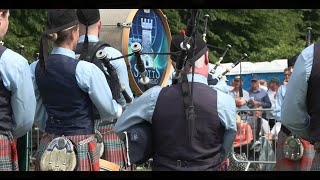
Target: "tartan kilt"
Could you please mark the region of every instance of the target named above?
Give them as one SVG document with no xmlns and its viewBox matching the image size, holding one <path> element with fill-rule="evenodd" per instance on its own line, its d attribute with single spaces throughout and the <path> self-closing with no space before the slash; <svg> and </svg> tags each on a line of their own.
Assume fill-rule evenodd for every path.
<svg viewBox="0 0 320 180">
<path fill-rule="evenodd" d="M 78 145 L 79 142 L 92 136 L 94 136 L 94 134 L 89 134 L 91 135 L 84 135 L 64 136 L 73 142 L 74 147 L 76 147 L 75 152 L 77 160 L 77 164 L 75 170 L 76 171 L 99 171 L 99 154 L 97 151 L 96 146 L 96 142 L 93 137 L 93 140 L 80 146 L 81 145 Z M 40 171 L 40 161 L 43 154 L 49 144 L 54 138 L 61 137 L 60 135 L 55 135 L 45 133 L 41 135 L 39 148 L 38 149 L 35 155 L 36 160 L 35 161 L 35 171 Z M 92 148 L 92 152 L 89 148 L 91 144 L 92 145 L 90 148 Z"/>
<path fill-rule="evenodd" d="M 104 150 L 103 154 L 101 158 L 108 161 L 112 162 L 120 166 L 124 169 L 128 170 L 127 165 L 128 161 L 127 160 L 125 143 L 115 134 L 114 129 L 115 123 L 111 123 L 106 125 L 99 126 L 99 121 L 96 120 L 95 127 L 102 135 L 103 136 Z"/>
<path fill-rule="evenodd" d="M 315 157 L 314 157 L 312 162 L 311 171 L 320 171 L 320 154 L 318 149 L 316 152 L 315 150 Z"/>
<path fill-rule="evenodd" d="M 276 149 L 276 161 L 275 170 L 278 171 L 310 171 L 312 163 L 313 158 L 315 154 L 315 152 L 313 146 L 308 141 L 301 139 L 301 141 L 304 147 L 304 153 L 302 157 L 299 161 L 291 161 L 285 158 L 285 155 L 283 151 L 283 147 L 285 143 L 286 138 L 288 137 L 284 132 L 280 131 L 278 137 Z"/>
<path fill-rule="evenodd" d="M 12 134 L 9 138 L 7 135 L 0 134 L 0 171 L 19 171 L 18 163 L 17 152 L 14 139 L 13 140 Z"/>
</svg>

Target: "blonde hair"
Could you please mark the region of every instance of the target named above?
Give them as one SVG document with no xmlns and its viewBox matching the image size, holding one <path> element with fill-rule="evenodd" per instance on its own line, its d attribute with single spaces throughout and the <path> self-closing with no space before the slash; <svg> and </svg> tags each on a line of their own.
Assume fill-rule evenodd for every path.
<svg viewBox="0 0 320 180">
<path fill-rule="evenodd" d="M 47 35 L 48 39 L 52 41 L 57 45 L 59 46 L 60 45 L 67 40 L 67 38 L 72 32 L 73 31 L 77 30 L 79 27 L 79 25 L 78 24 L 63 30 L 56 33 L 52 33 Z"/>
<path fill-rule="evenodd" d="M 266 83 L 266 80 L 262 79 L 260 81 L 259 79 L 259 84 L 262 85 L 264 85 L 265 87 Z"/>
</svg>

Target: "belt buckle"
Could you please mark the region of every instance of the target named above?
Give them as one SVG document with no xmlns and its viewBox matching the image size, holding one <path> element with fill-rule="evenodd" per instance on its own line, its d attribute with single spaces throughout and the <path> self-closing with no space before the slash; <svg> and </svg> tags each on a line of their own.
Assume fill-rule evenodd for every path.
<svg viewBox="0 0 320 180">
<path fill-rule="evenodd" d="M 177 160 L 177 167 L 181 167 L 181 160 Z"/>
</svg>

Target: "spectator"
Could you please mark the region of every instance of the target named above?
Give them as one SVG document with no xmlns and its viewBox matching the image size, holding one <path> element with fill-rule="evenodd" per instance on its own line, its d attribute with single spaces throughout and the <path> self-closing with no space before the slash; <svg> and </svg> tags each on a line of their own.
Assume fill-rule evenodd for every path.
<svg viewBox="0 0 320 180">
<path fill-rule="evenodd" d="M 240 87 L 242 84 L 243 86 L 243 80 L 238 74 L 232 81 L 231 86 L 232 84 L 233 89 L 229 91 L 229 93 L 235 100 L 237 109 L 239 110 L 248 109 L 247 103 L 249 99 L 249 93 L 245 90 Z M 240 96 L 241 92 L 242 89 L 242 96 Z"/>
<path fill-rule="evenodd" d="M 285 68 L 284 71 L 284 79 L 283 83 L 284 85 L 287 84 L 290 78 L 291 74 L 290 70 L 287 68 Z"/>
<path fill-rule="evenodd" d="M 274 77 L 269 81 L 269 90 L 268 88 L 267 93 L 272 105 L 271 108 L 273 109 L 275 107 L 276 95 L 277 92 L 280 85 L 280 80 L 278 78 Z M 270 127 L 272 128 L 273 127 L 275 123 L 275 119 L 271 111 L 267 111 L 269 112 L 266 112 L 266 118 L 268 119 Z"/>
<path fill-rule="evenodd" d="M 260 85 L 259 86 L 265 90 L 267 91 L 268 89 L 267 81 L 263 79 L 260 79 L 259 82 Z"/>
<path fill-rule="evenodd" d="M 259 85 L 259 80 L 258 76 L 255 75 L 251 78 L 250 82 L 250 86 L 252 87 L 247 90 L 249 93 L 249 97 L 250 97 L 248 102 L 248 106 L 251 108 L 256 108 L 262 106 L 262 108 L 271 108 L 271 103 L 266 90 L 262 89 Z"/>
</svg>

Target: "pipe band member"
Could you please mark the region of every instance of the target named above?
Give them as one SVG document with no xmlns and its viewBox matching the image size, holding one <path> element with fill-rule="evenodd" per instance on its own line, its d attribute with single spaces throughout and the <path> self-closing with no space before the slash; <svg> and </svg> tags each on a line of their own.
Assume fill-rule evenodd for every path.
<svg viewBox="0 0 320 180">
<path fill-rule="evenodd" d="M 105 42 L 99 40 L 99 32 L 102 26 L 99 9 L 78 9 L 76 11 L 80 24 L 80 37 L 75 52 L 80 55 L 79 60 L 83 59 L 93 63 L 99 67 L 106 77 L 114 99 L 125 109 L 128 105 L 120 91 L 119 85 L 124 85 L 125 89 L 129 96 L 133 99 L 133 94 L 130 88 L 127 67 L 124 58 L 110 61 L 110 67 L 107 68 L 103 65 L 101 60 L 97 59 L 96 54 L 97 50 L 103 49 L 107 54 L 108 58 L 114 58 L 122 56 L 122 53 L 118 50 L 112 47 Z M 126 169 L 128 163 L 126 157 L 126 150 L 125 145 L 114 132 L 114 126 L 117 119 L 111 118 L 107 119 L 101 119 L 98 111 L 94 107 L 95 128 L 101 133 L 104 150 L 102 155 L 102 159 L 118 164 L 124 169 Z"/>
<path fill-rule="evenodd" d="M 80 61 L 75 58 L 75 50 L 79 37 L 79 23 L 75 9 L 52 9 L 48 11 L 48 17 L 46 26 L 46 30 L 41 36 L 39 60 L 34 62 L 30 66 L 33 77 L 34 86 L 37 102 L 37 106 L 35 122 L 40 129 L 45 132 L 41 139 L 36 158 L 36 170 L 70 171 L 74 170 L 79 171 L 99 171 L 99 156 L 96 147 L 96 142 L 94 136 L 94 121 L 92 107 L 95 105 L 102 119 L 118 118 L 122 112 L 122 107 L 112 98 L 112 94 L 110 88 L 104 75 L 96 65 L 85 61 Z M 54 45 L 52 52 L 48 56 L 48 39 L 52 40 Z"/>
<path fill-rule="evenodd" d="M 16 139 L 23 136 L 32 129 L 36 106 L 36 101 L 33 89 L 33 85 L 28 62 L 24 57 L 1 44 L 0 47 L 0 88 L 0 131 L 0 171 L 19 171 L 18 162 L 18 158 L 16 146 Z M 2 41 L 7 33 L 9 23 L 10 9 L 0 9 L 0 41 Z"/>
<path fill-rule="evenodd" d="M 236 108 L 234 99 L 229 95 L 220 91 L 215 90 L 207 85 L 208 69 L 209 64 L 207 47 L 201 36 L 196 35 L 194 55 L 188 56 L 182 77 L 182 82 L 167 87 L 155 86 L 146 91 L 131 104 L 121 116 L 118 120 L 115 126 L 115 130 L 118 136 L 124 140 L 128 137 L 129 151 L 130 161 L 135 162 L 148 159 L 145 155 L 153 158 L 153 165 L 152 169 L 155 171 L 193 171 L 216 170 L 220 169 L 220 164 L 226 159 L 232 147 L 236 133 Z M 183 40 L 183 35 L 176 35 L 172 37 L 170 52 L 176 52 L 181 50 L 180 45 Z M 178 57 L 171 55 L 171 59 L 176 62 Z M 195 65 L 193 75 L 190 63 Z M 192 92 L 190 96 L 189 85 Z M 150 128 L 145 128 L 147 123 Z M 137 127 L 140 123 L 142 128 Z M 141 129 L 144 130 L 141 134 Z"/>
</svg>

